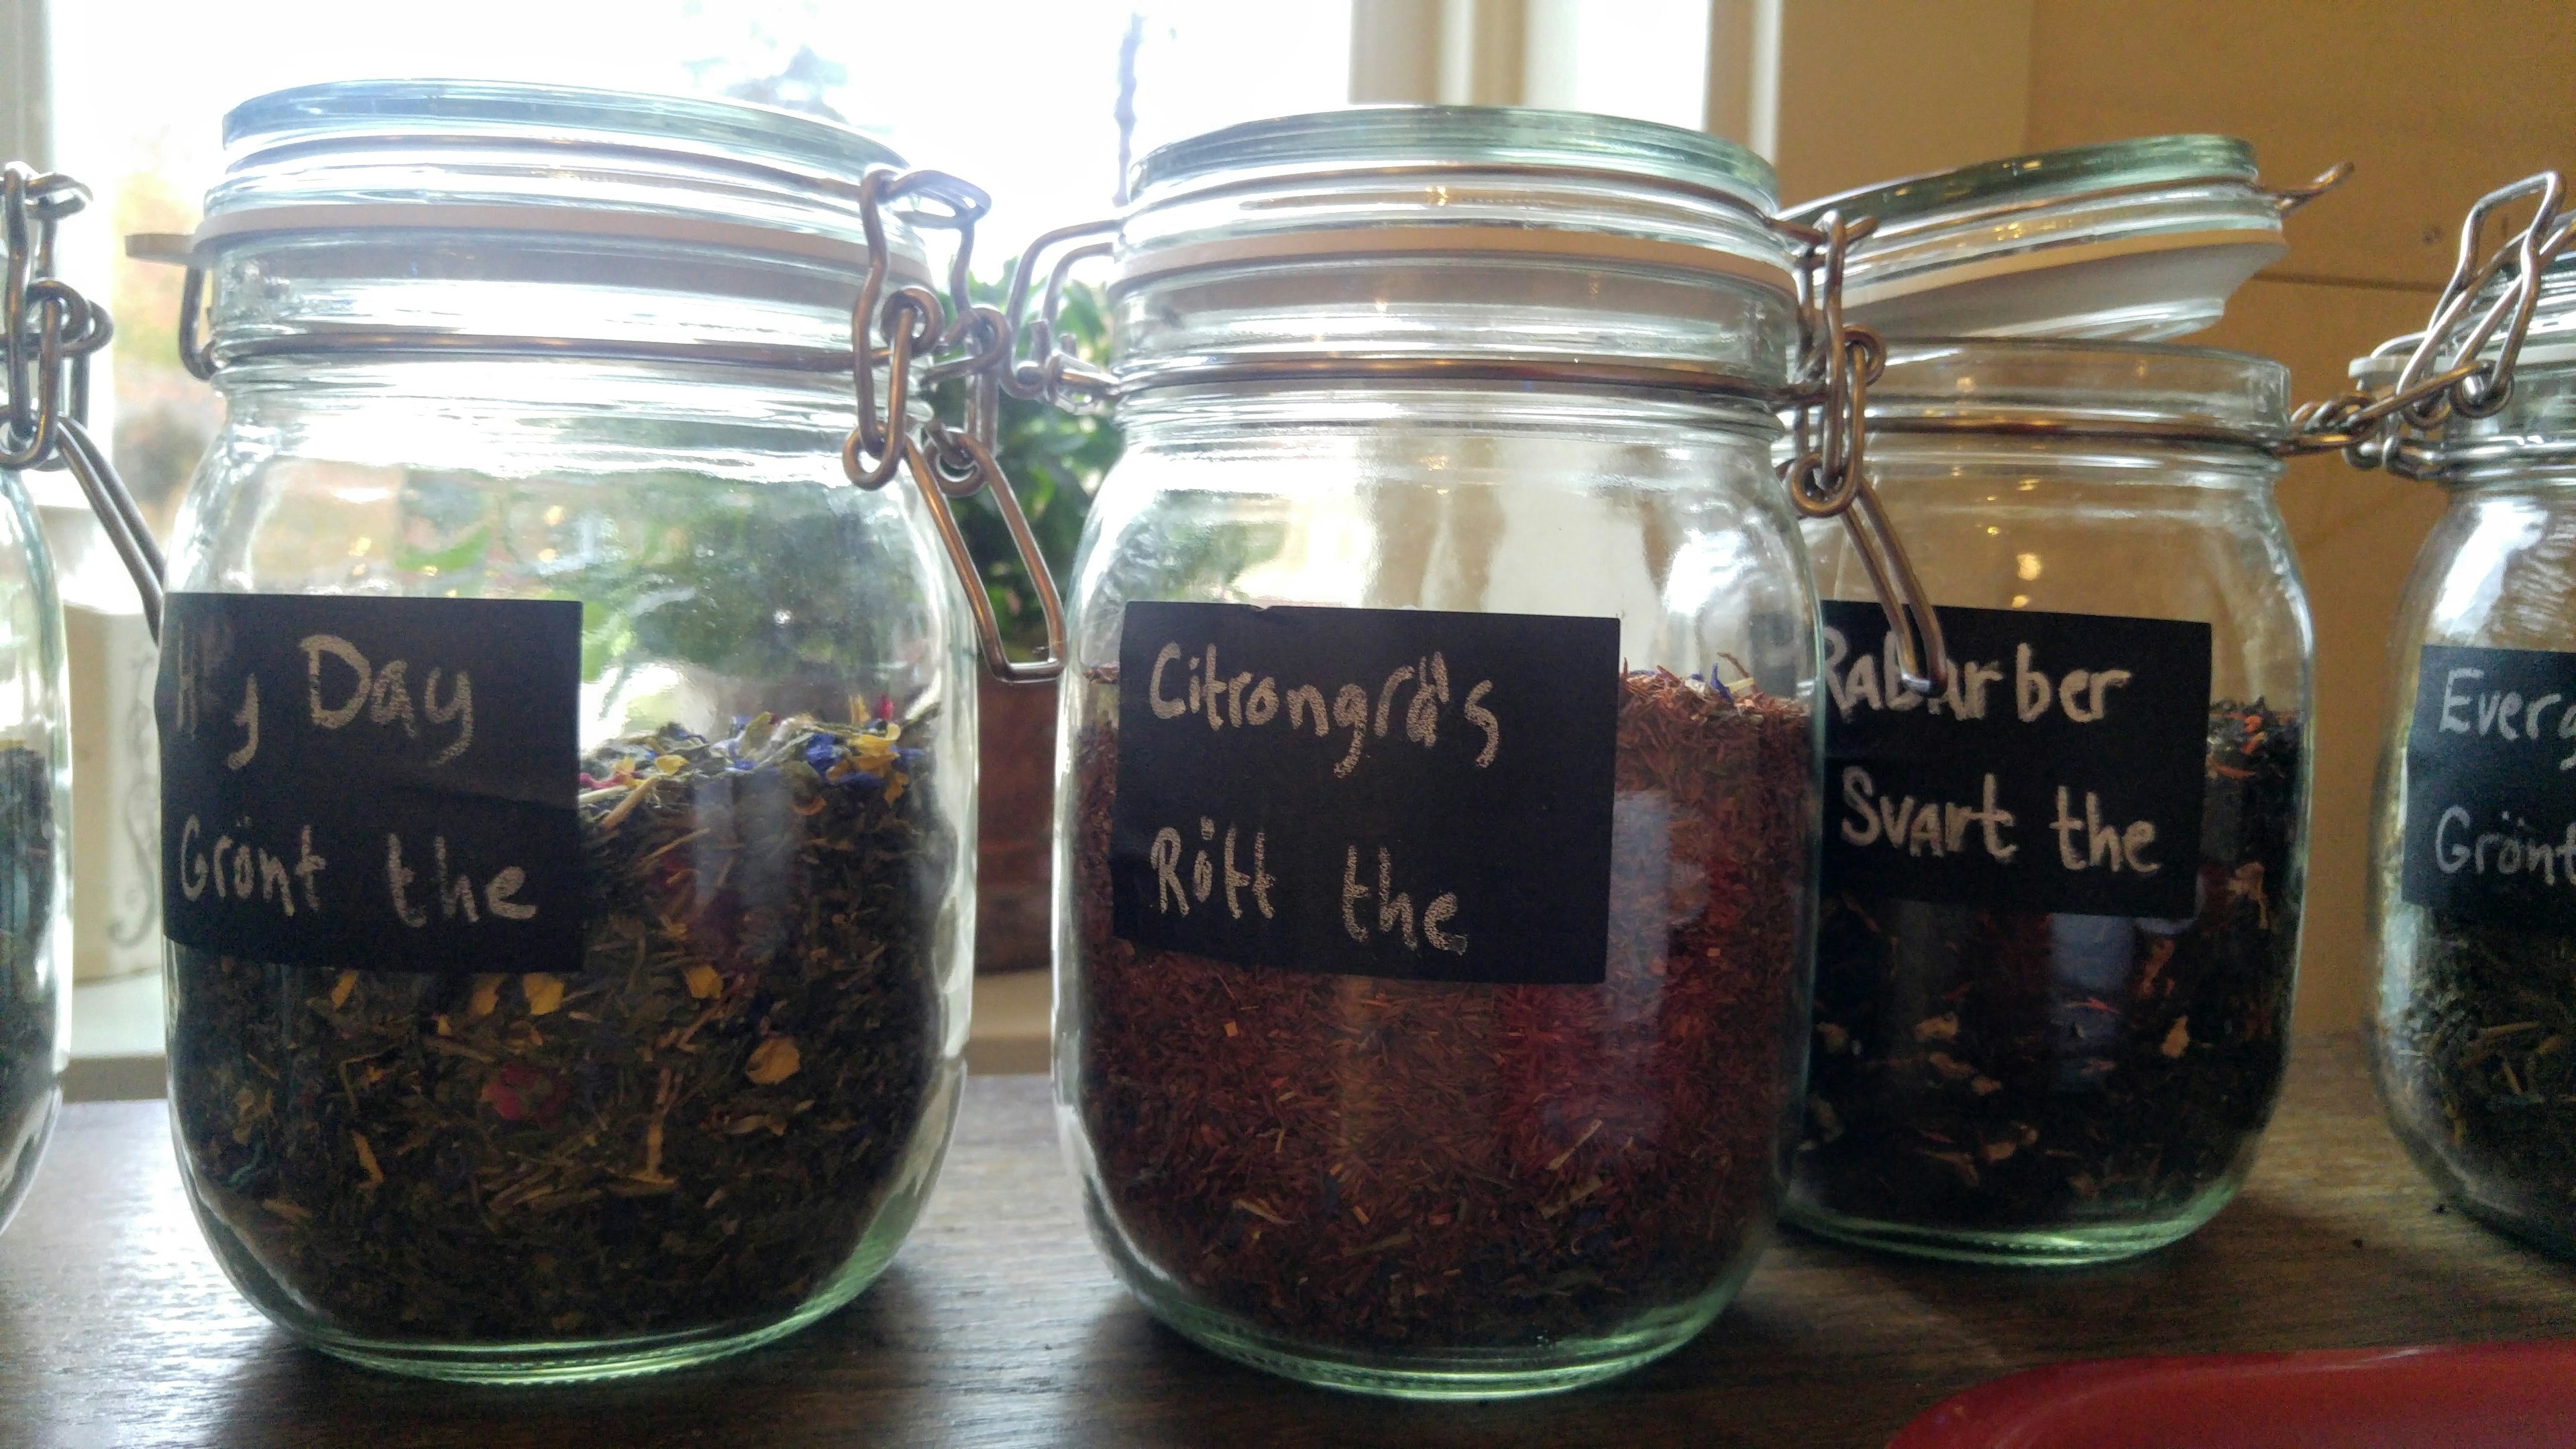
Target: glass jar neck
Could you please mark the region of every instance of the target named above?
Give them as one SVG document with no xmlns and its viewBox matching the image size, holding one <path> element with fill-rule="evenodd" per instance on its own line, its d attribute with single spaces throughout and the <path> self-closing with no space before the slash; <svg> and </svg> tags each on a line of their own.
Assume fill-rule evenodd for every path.
<svg viewBox="0 0 2576 1449">
<path fill-rule="evenodd" d="M 2453 415 L 2437 440 L 2401 442 L 2412 472 L 2459 490 L 2524 487 L 2557 487 L 2576 480 L 2576 367 L 2560 356 L 2541 362 L 2528 352 L 2512 378 L 2512 390 L 2501 409 L 2483 419 Z"/>
<path fill-rule="evenodd" d="M 388 231 L 357 237 L 276 236 L 224 248 L 211 265 L 209 349 L 219 365 L 249 358 L 430 348 L 652 358 L 700 355 L 810 370 L 848 370 L 851 310 L 859 279 L 838 266 L 652 244 L 508 235 L 461 235 L 431 238 Z"/>
<path fill-rule="evenodd" d="M 278 357 L 226 368 L 215 379 L 228 407 L 227 446 L 409 469 L 442 466 L 441 460 L 469 460 L 477 470 L 651 472 L 678 455 L 733 454 L 748 470 L 795 482 L 841 478 L 837 454 L 854 412 L 846 378 L 703 364 L 534 357 L 388 356 Z"/>
<path fill-rule="evenodd" d="M 1976 486 L 1993 489 L 1995 476 L 2016 471 L 2026 475 L 2017 491 L 2002 491 L 1989 501 L 2000 507 L 2032 502 L 2045 507 L 2063 498 L 2065 485 L 2114 487 L 2155 486 L 2268 493 L 2283 474 L 2286 463 L 2263 449 L 2221 443 L 2111 434 L 2034 434 L 2005 432 L 1872 430 L 1866 452 L 1878 484 L 1892 500 L 1915 484 L 1981 475 Z"/>
<path fill-rule="evenodd" d="M 1395 256 L 1205 270 L 1158 277 L 1113 292 L 1117 349 L 1111 366 L 1126 388 L 1187 383 L 1249 367 L 1284 375 L 1301 369 L 1322 375 L 1367 371 L 1520 375 L 1553 386 L 1552 371 L 1578 369 L 1625 384 L 1777 394 L 1790 372 L 1798 331 L 1797 305 L 1789 292 L 1758 283 L 1560 258 L 1500 256 L 1432 258 Z"/>
</svg>

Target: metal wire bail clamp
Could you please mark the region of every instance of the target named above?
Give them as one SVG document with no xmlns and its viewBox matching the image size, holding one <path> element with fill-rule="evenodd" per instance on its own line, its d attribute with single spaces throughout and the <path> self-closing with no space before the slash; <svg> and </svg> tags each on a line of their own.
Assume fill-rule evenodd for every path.
<svg viewBox="0 0 2576 1449">
<path fill-rule="evenodd" d="M 5 329 L 5 417 L 0 417 L 0 468 L 16 471 L 66 470 L 74 477 L 137 588 L 146 624 L 157 641 L 162 613 L 165 561 L 141 513 L 107 456 L 87 431 L 90 360 L 114 335 L 109 312 L 56 275 L 56 227 L 60 220 L 84 209 L 91 195 L 79 182 L 59 173 L 38 173 L 14 160 L 0 170 L 0 266 L 6 282 L 0 289 L 0 329 Z"/>
<path fill-rule="evenodd" d="M 1779 469 L 1795 506 L 1806 518 L 1841 518 L 1898 644 L 1898 671 L 1906 687 L 1929 695 L 1947 689 L 1952 674 L 1938 616 L 1865 471 L 1867 390 L 1884 373 L 1887 345 L 1870 329 L 1843 321 L 1842 290 L 1848 247 L 1874 230 L 1874 219 L 1847 220 L 1828 210 L 1811 226 L 1775 223 L 1805 248 L 1797 271 L 1802 353 L 1792 392 L 1791 456 Z"/>
<path fill-rule="evenodd" d="M 1059 320 L 1070 273 L 1077 265 L 1112 255 L 1120 221 L 1113 218 L 1079 223 L 1050 231 L 1033 240 L 1013 263 L 1003 314 L 1012 339 L 1007 364 L 1000 374 L 1001 385 L 1013 396 L 1070 411 L 1106 402 L 1115 388 L 1113 375 L 1060 347 Z M 1056 253 L 1036 316 L 1027 316 L 1029 295 L 1040 260 L 1050 252 Z"/>
<path fill-rule="evenodd" d="M 968 597 L 987 670 L 1003 683 L 1041 683 L 1060 676 L 1069 650 L 1061 599 L 1013 488 L 995 456 L 1000 400 L 1014 345 L 1010 315 L 973 302 L 968 288 L 974 227 L 990 204 L 983 191 L 945 172 L 875 168 L 861 182 L 862 225 L 868 248 L 868 270 L 851 317 L 856 421 L 841 450 L 844 470 L 854 485 L 871 490 L 884 486 L 899 467 L 910 473 L 939 532 L 942 545 Z M 1037 594 L 1047 633 L 1046 654 L 1032 662 L 1009 659 L 989 596 L 951 504 L 988 487 Z M 956 232 L 945 297 L 918 284 L 887 289 L 893 263 L 885 232 L 886 210 L 899 205 L 908 224 Z M 962 423 L 951 424 L 931 414 L 915 428 L 910 421 L 914 391 L 947 380 L 963 380 L 966 401 Z M 881 359 L 887 369 L 882 408 L 874 369 Z"/>
<path fill-rule="evenodd" d="M 2423 331 L 2387 341 L 2371 352 L 2372 359 L 2407 354 L 2395 380 L 2379 390 L 2360 389 L 2296 409 L 2292 436 L 2275 450 L 2285 456 L 2339 450 L 2356 469 L 2383 467 L 2401 476 L 2416 476 L 2400 446 L 2410 438 L 2428 437 L 2452 417 L 2491 417 L 2509 402 L 2519 357 L 2537 308 L 2544 275 L 2568 243 L 2576 218 L 2564 210 L 2565 188 L 2559 172 L 2543 171 L 2496 189 L 2475 202 L 2463 221 L 2455 267 Z M 2527 199 L 2536 202 L 2531 220 L 2481 260 L 2479 239 L 2498 210 Z M 2482 311 L 2474 303 L 2500 275 L 2511 278 Z M 2493 343 L 2494 358 L 2482 356 Z"/>
</svg>

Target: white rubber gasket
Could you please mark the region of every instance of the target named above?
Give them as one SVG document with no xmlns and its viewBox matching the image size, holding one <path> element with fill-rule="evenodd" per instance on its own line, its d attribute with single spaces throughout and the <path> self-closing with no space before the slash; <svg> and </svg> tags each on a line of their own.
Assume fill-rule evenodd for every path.
<svg viewBox="0 0 2576 1449">
<path fill-rule="evenodd" d="M 1510 256 L 1676 270 L 1758 284 L 1794 299 L 1794 276 L 1787 263 L 1769 264 L 1712 247 L 1607 233 L 1480 225 L 1368 226 L 1287 231 L 1153 249 L 1140 257 L 1122 258 L 1109 284 L 1113 288 L 1193 270 L 1262 262 L 1351 260 L 1378 257 L 1445 255 L 1476 258 Z"/>
<path fill-rule="evenodd" d="M 2122 258 L 2200 249 L 2269 248 L 2272 254 L 2248 269 L 2249 274 L 2288 250 L 2278 231 L 2249 228 L 2219 228 L 2057 244 L 2044 243 L 1986 259 L 1953 263 L 1927 262 L 1920 271 L 1882 281 L 1846 280 L 1844 307 L 1852 309 L 2007 276 L 2057 268 L 2097 264 Z"/>
<path fill-rule="evenodd" d="M 247 207 L 206 218 L 189 246 L 192 260 L 237 238 L 279 233 L 366 230 L 505 232 L 587 238 L 651 241 L 795 257 L 864 272 L 869 258 L 865 244 L 830 236 L 710 218 L 676 216 L 637 211 L 500 204 L 350 202 Z M 929 279 L 927 264 L 900 252 L 893 259 L 894 270 L 908 281 Z"/>
</svg>

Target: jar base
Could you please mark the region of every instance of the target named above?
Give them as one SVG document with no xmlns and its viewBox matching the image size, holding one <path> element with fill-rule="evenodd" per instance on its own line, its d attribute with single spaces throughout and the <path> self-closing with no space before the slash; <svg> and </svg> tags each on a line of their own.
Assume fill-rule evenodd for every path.
<svg viewBox="0 0 2576 1449">
<path fill-rule="evenodd" d="M 2233 1196 L 2237 1184 L 2231 1180 L 2199 1195 L 2178 1213 L 2145 1221 L 2098 1224 L 2071 1224 L 2053 1228 L 1946 1228 L 1875 1220 L 1793 1203 L 1784 1209 L 1784 1221 L 1807 1232 L 1843 1244 L 1914 1257 L 2006 1267 L 2073 1268 L 2131 1259 L 2171 1245 L 2203 1227 Z"/>
<path fill-rule="evenodd" d="M 292 1312 L 260 1290 L 268 1282 L 255 1263 L 234 1260 L 212 1222 L 206 1225 L 218 1262 L 255 1307 L 313 1350 L 366 1368 L 409 1377 L 459 1383 L 530 1386 L 578 1383 L 658 1374 L 744 1353 L 790 1336 L 853 1302 L 884 1273 L 907 1237 L 936 1169 L 921 1179 L 921 1187 L 887 1206 L 850 1260 L 818 1293 L 783 1317 L 748 1328 L 725 1326 L 603 1340 L 459 1345 L 376 1339 L 342 1332 Z"/>
<path fill-rule="evenodd" d="M 1191 1301 L 1131 1254 L 1122 1236 L 1106 1223 L 1096 1197 L 1088 1193 L 1094 1240 L 1123 1284 L 1155 1318 L 1199 1346 L 1222 1357 L 1303 1384 L 1352 1393 L 1400 1399 L 1462 1401 L 1532 1397 L 1577 1389 L 1630 1372 L 1682 1347 L 1712 1323 L 1745 1282 L 1760 1254 L 1747 1251 L 1726 1276 L 1698 1298 L 1645 1318 L 1618 1333 L 1526 1347 L 1408 1351 L 1337 1347 L 1266 1331 L 1231 1313 Z"/>
<path fill-rule="evenodd" d="M 5 1176 L 0 1176 L 0 1231 L 5 1231 L 23 1201 L 49 1145 L 59 1119 L 63 1098 L 59 1085 L 47 1092 L 36 1121 L 20 1134 L 13 1166 Z"/>
<path fill-rule="evenodd" d="M 716 1330 L 586 1343 L 541 1343 L 462 1347 L 385 1342 L 335 1335 L 308 1327 L 298 1330 L 304 1342 L 315 1350 L 363 1367 L 410 1377 L 462 1383 L 509 1385 L 565 1384 L 650 1375 L 684 1368 L 743 1353 L 790 1336 L 856 1300 L 892 1260 L 890 1252 L 780 1320 L 745 1331 Z"/>
<path fill-rule="evenodd" d="M 2456 1208 L 2482 1226 L 2510 1240 L 2518 1246 L 2566 1261 L 2576 1262 L 2576 1225 L 2554 1226 L 2536 1222 L 2528 1217 L 2483 1203 L 2464 1191 L 2446 1191 L 2444 1197 Z"/>
<path fill-rule="evenodd" d="M 1530 1397 L 1574 1390 L 1630 1372 L 1680 1348 L 1712 1321 L 1736 1285 L 1730 1283 L 1714 1305 L 1677 1322 L 1557 1347 L 1554 1351 L 1454 1350 L 1446 1353 L 1337 1355 L 1310 1342 L 1262 1333 L 1232 1316 L 1143 1291 L 1137 1295 L 1155 1317 L 1196 1344 L 1224 1358 L 1306 1385 L 1366 1395 L 1415 1400 L 1494 1400 Z"/>
</svg>

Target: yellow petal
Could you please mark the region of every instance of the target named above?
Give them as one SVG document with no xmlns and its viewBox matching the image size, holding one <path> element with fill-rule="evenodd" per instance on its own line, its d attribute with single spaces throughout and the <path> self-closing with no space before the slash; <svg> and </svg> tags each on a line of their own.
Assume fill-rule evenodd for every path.
<svg viewBox="0 0 2576 1449">
<path fill-rule="evenodd" d="M 498 974 L 486 974 L 475 977 L 469 1000 L 469 1015 L 478 1019 L 491 1014 L 497 1009 L 498 994 L 503 977 Z"/>
<path fill-rule="evenodd" d="M 544 973 L 532 973 L 521 976 L 522 991 L 532 1015 L 539 1016 L 550 1014 L 560 1007 L 565 991 L 564 983 L 559 977 Z"/>
<path fill-rule="evenodd" d="M 684 979 L 690 995 L 701 1000 L 712 999 L 720 995 L 723 989 L 723 981 L 720 973 L 704 963 L 691 964 L 684 971 Z"/>
<path fill-rule="evenodd" d="M 339 973 L 330 995 L 330 1000 L 334 1009 L 342 1008 L 357 983 L 358 973 L 353 970 L 345 970 Z"/>
<path fill-rule="evenodd" d="M 765 1039 L 752 1050 L 747 1065 L 747 1076 L 752 1082 L 762 1085 L 772 1085 L 783 1081 L 795 1074 L 801 1065 L 800 1053 L 792 1038 L 780 1036 Z"/>
</svg>

